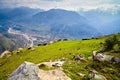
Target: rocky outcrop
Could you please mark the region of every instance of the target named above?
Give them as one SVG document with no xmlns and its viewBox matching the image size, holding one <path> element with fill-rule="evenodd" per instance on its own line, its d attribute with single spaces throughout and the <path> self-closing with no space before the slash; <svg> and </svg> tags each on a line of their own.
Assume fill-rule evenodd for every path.
<svg viewBox="0 0 120 80">
<path fill-rule="evenodd" d="M 41 80 L 38 75 L 39 71 L 39 68 L 34 64 L 29 62 L 25 62 L 19 66 L 9 77 L 8 80 Z"/>
<path fill-rule="evenodd" d="M 25 62 L 19 66 L 9 77 L 8 80 L 72 80 L 70 78 L 66 76 L 66 75 L 62 70 L 58 69 L 50 70 L 46 71 L 39 69 L 40 68 L 36 65 L 32 63 L 28 62 Z"/>
<path fill-rule="evenodd" d="M 54 67 L 62 67 L 62 65 L 63 65 L 65 61 L 57 61 L 53 62 L 49 61 L 51 62 L 43 62 L 39 64 L 37 64 L 39 67 L 45 65 L 43 66 Z"/>
<path fill-rule="evenodd" d="M 81 61 L 85 61 L 85 59 L 83 55 L 79 54 L 73 57 L 75 61 L 76 60 Z"/>
<path fill-rule="evenodd" d="M 108 61 L 108 62 L 112 60 L 113 56 L 109 55 L 101 54 L 103 53 L 97 53 L 99 54 L 95 55 L 94 59 L 100 61 Z"/>
<path fill-rule="evenodd" d="M 112 60 L 113 56 L 109 55 L 106 55 L 102 53 L 97 53 L 97 51 L 93 51 L 93 60 L 102 61 L 106 61 L 110 62 Z"/>
<path fill-rule="evenodd" d="M 6 50 L 6 52 L 5 50 L 2 54 L 1 52 L 0 58 L 7 57 L 11 56 L 11 52 Z"/>
<path fill-rule="evenodd" d="M 66 75 L 63 71 L 56 69 L 55 70 L 51 70 L 47 71 L 41 70 L 39 72 L 39 76 L 41 79 L 42 80 L 72 80 L 70 78 L 66 76 Z"/>
<path fill-rule="evenodd" d="M 17 53 L 19 53 L 23 51 L 23 48 L 18 48 L 17 51 Z"/>
<path fill-rule="evenodd" d="M 95 70 L 90 70 L 89 75 L 88 76 L 90 80 L 107 80 L 104 76 L 100 74 Z"/>
<path fill-rule="evenodd" d="M 103 61 L 112 62 L 116 64 L 116 63 L 120 63 L 120 58 L 109 55 L 106 55 L 102 53 L 98 53 L 95 51 L 93 51 L 93 60 L 96 61 L 94 60 L 99 61 Z M 88 59 L 90 60 L 89 57 Z"/>
</svg>

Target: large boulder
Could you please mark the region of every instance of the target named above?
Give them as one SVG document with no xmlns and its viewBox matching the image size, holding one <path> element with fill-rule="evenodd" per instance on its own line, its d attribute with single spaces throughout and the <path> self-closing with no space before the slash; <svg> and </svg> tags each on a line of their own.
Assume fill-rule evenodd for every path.
<svg viewBox="0 0 120 80">
<path fill-rule="evenodd" d="M 28 62 L 25 62 L 19 66 L 9 77 L 8 80 L 72 80 L 67 76 L 66 75 L 63 71 L 59 69 L 49 70 L 47 71 L 39 69 L 40 68 L 36 65 L 32 63 Z"/>
<path fill-rule="evenodd" d="M 99 53 L 94 56 L 94 60 L 102 61 L 106 61 L 110 62 L 112 60 L 113 56 L 109 55 L 101 54 L 103 53 Z"/>
<path fill-rule="evenodd" d="M 25 62 L 19 66 L 9 77 L 8 80 L 42 80 L 38 77 L 39 69 L 35 64 L 29 62 Z"/>
</svg>

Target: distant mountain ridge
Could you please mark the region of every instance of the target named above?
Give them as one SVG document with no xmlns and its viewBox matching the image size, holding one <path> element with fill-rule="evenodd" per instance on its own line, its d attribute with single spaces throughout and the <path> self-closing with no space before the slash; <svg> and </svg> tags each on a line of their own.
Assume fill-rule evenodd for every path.
<svg viewBox="0 0 120 80">
<path fill-rule="evenodd" d="M 103 11 L 99 9 L 97 9 L 95 10 L 87 11 L 83 12 L 85 11 L 80 11 L 79 14 L 80 14 L 86 18 L 88 19 L 91 24 L 91 26 L 92 26 L 97 29 L 105 35 L 106 34 L 111 34 L 120 32 L 120 22 L 119 24 L 120 18 L 120 9 L 112 10 L 107 10 Z"/>
<path fill-rule="evenodd" d="M 66 39 L 64 38 L 71 39 L 76 39 L 89 38 L 98 36 L 106 34 L 110 34 L 112 33 L 119 32 L 120 30 L 119 25 L 120 27 L 119 20 L 119 14 L 113 16 L 108 13 L 104 12 L 94 11 L 84 12 L 80 12 L 80 14 L 74 11 L 70 11 L 61 9 L 51 9 L 47 11 L 45 11 L 41 9 L 35 9 L 23 7 L 19 7 L 21 8 L 16 8 L 12 9 L 8 8 L 4 9 L 0 9 L 0 33 L 4 36 L 8 38 L 8 39 L 12 37 L 17 42 L 16 35 L 10 34 L 8 33 L 8 29 L 11 28 L 33 38 L 33 39 L 35 38 L 34 42 L 33 40 L 34 45 L 40 44 L 43 43 L 47 43 L 54 40 L 61 39 Z M 26 41 L 21 35 L 20 41 Z M 25 47 L 21 45 L 25 43 L 24 42 L 20 42 L 22 44 L 17 47 Z M 110 28 L 107 27 L 105 26 L 109 26 Z M 26 42 L 29 44 L 29 41 Z M 17 43 L 18 45 L 19 43 L 19 42 Z M 9 35 L 11 36 L 8 36 Z"/>
<path fill-rule="evenodd" d="M 21 7 L 17 8 L 10 8 L 0 9 L 0 17 L 1 19 L 0 20 L 13 20 L 17 18 L 19 18 L 20 20 L 20 18 L 32 15 L 36 14 L 36 13 L 44 10 L 40 9 L 34 9 L 26 7 Z"/>
<path fill-rule="evenodd" d="M 52 32 L 54 36 L 54 32 L 56 34 L 61 34 L 59 35 L 65 36 L 65 38 L 70 38 L 71 35 L 73 38 L 74 39 L 79 39 L 84 37 L 82 36 L 83 34 L 85 39 L 85 37 L 96 36 L 95 33 L 98 33 L 96 29 L 95 31 L 95 28 L 92 28 L 89 24 L 86 18 L 82 16 L 81 16 L 77 13 L 72 11 L 68 11 L 59 9 L 53 9 L 43 12 L 41 12 L 33 16 L 34 21 L 41 24 L 49 27 L 50 28 L 50 32 Z M 66 36 L 65 34 L 69 35 L 69 37 Z M 62 38 L 61 36 L 60 38 Z"/>
</svg>

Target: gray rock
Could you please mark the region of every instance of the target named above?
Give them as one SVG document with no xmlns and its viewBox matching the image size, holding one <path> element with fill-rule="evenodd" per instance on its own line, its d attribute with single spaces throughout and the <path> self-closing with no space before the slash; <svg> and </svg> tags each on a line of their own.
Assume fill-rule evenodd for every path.
<svg viewBox="0 0 120 80">
<path fill-rule="evenodd" d="M 113 58 L 113 60 L 112 58 L 113 62 L 118 63 L 120 63 L 120 58 Z"/>
<path fill-rule="evenodd" d="M 107 80 L 104 76 L 100 74 L 95 70 L 91 70 L 88 76 L 90 79 L 91 80 L 91 79 L 94 80 Z"/>
<path fill-rule="evenodd" d="M 81 61 L 85 61 L 85 59 L 83 55 L 79 54 L 73 57 L 75 61 L 76 60 Z"/>
<path fill-rule="evenodd" d="M 25 62 L 19 66 L 9 77 L 8 80 L 71 80 L 63 71 L 59 69 L 49 70 L 47 71 L 39 69 L 38 66 L 32 63 L 28 62 Z"/>
<path fill-rule="evenodd" d="M 7 57 L 11 56 L 11 52 L 6 50 L 6 52 L 5 50 L 2 54 L 1 52 L 0 58 Z"/>
<path fill-rule="evenodd" d="M 94 56 L 94 60 L 102 61 L 106 61 L 110 62 L 112 60 L 113 56 L 109 55 L 101 54 L 103 53 L 98 53 L 98 54 Z"/>
<path fill-rule="evenodd" d="M 39 68 L 34 64 L 29 62 L 25 62 L 19 66 L 9 77 L 8 80 L 40 80 L 39 76 L 38 78 Z"/>
<path fill-rule="evenodd" d="M 107 80 L 104 76 L 99 74 L 95 74 L 94 79 L 97 80 Z"/>
<path fill-rule="evenodd" d="M 93 69 L 94 70 L 90 70 L 90 73 L 94 73 L 97 74 L 98 72 L 97 71 Z"/>
<path fill-rule="evenodd" d="M 43 66 L 54 67 L 52 66 L 57 67 L 62 67 L 62 65 L 66 62 L 64 61 L 57 61 L 53 62 L 49 61 L 51 62 L 43 62 L 39 64 L 36 65 L 39 66 L 39 67 L 45 65 Z"/>
<path fill-rule="evenodd" d="M 79 76 L 84 77 L 86 75 L 82 73 L 77 73 Z"/>
<path fill-rule="evenodd" d="M 103 55 L 103 60 L 106 61 L 111 61 L 113 57 L 114 56 L 108 55 Z"/>
<path fill-rule="evenodd" d="M 23 48 L 18 48 L 17 51 L 17 53 L 19 53 L 23 51 Z"/>
</svg>

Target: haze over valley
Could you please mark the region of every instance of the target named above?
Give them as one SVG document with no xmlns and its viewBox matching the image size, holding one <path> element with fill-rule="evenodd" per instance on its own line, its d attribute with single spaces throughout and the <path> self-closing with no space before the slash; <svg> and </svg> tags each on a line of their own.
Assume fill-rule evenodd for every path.
<svg viewBox="0 0 120 80">
<path fill-rule="evenodd" d="M 76 11 L 72 11 L 60 9 L 52 9 L 45 11 L 47 10 L 40 9 L 36 9 L 25 7 L 21 7 L 17 8 L 10 8 L 0 9 L 0 34 L 4 37 L 5 37 L 10 40 L 9 43 L 11 43 L 10 47 L 8 48 L 5 47 L 5 44 L 0 45 L 3 46 L 4 50 L 6 49 L 10 49 L 11 51 L 11 46 L 18 48 L 19 47 L 28 47 L 33 46 L 44 43 L 48 43 L 51 41 L 57 40 L 60 39 L 70 39 L 70 40 L 87 38 L 96 37 L 104 35 L 116 33 L 120 32 L 120 22 L 119 24 L 120 16 L 120 11 L 118 7 L 116 10 L 117 11 L 109 10 L 110 9 L 106 10 L 97 9 L 86 11 L 81 10 L 77 12 Z M 21 40 L 20 45 L 16 37 L 17 35 L 22 37 L 19 37 L 19 40 Z M 19 45 L 17 47 L 12 43 L 15 43 Z M 2 49 L 1 52 L 3 51 Z"/>
<path fill-rule="evenodd" d="M 0 0 L 0 80 L 120 80 L 120 0 Z"/>
<path fill-rule="evenodd" d="M 44 0 L 46 1 L 41 0 L 37 1 L 38 0 L 26 1 L 19 1 L 21 0 L 16 1 L 10 0 L 12 1 L 5 0 L 4 1 L 0 1 L 0 36 L 1 34 L 0 45 L 1 49 L 0 52 L 4 51 L 5 50 L 13 50 L 20 47 L 26 47 L 35 46 L 39 44 L 48 43 L 51 41 L 54 41 L 60 39 L 79 40 L 79 39 L 96 37 L 110 34 L 119 33 L 120 31 L 120 22 L 119 24 L 120 18 L 120 8 L 119 1 L 115 0 L 116 1 L 108 0 L 105 1 L 101 0 L 96 0 L 89 2 L 88 0 L 84 1 L 81 1 L 77 0 L 76 2 L 71 0 L 67 1 L 68 0 L 59 0 L 61 1 L 53 0 Z M 6 45 L 10 44 L 9 45 L 9 46 Z"/>
</svg>

